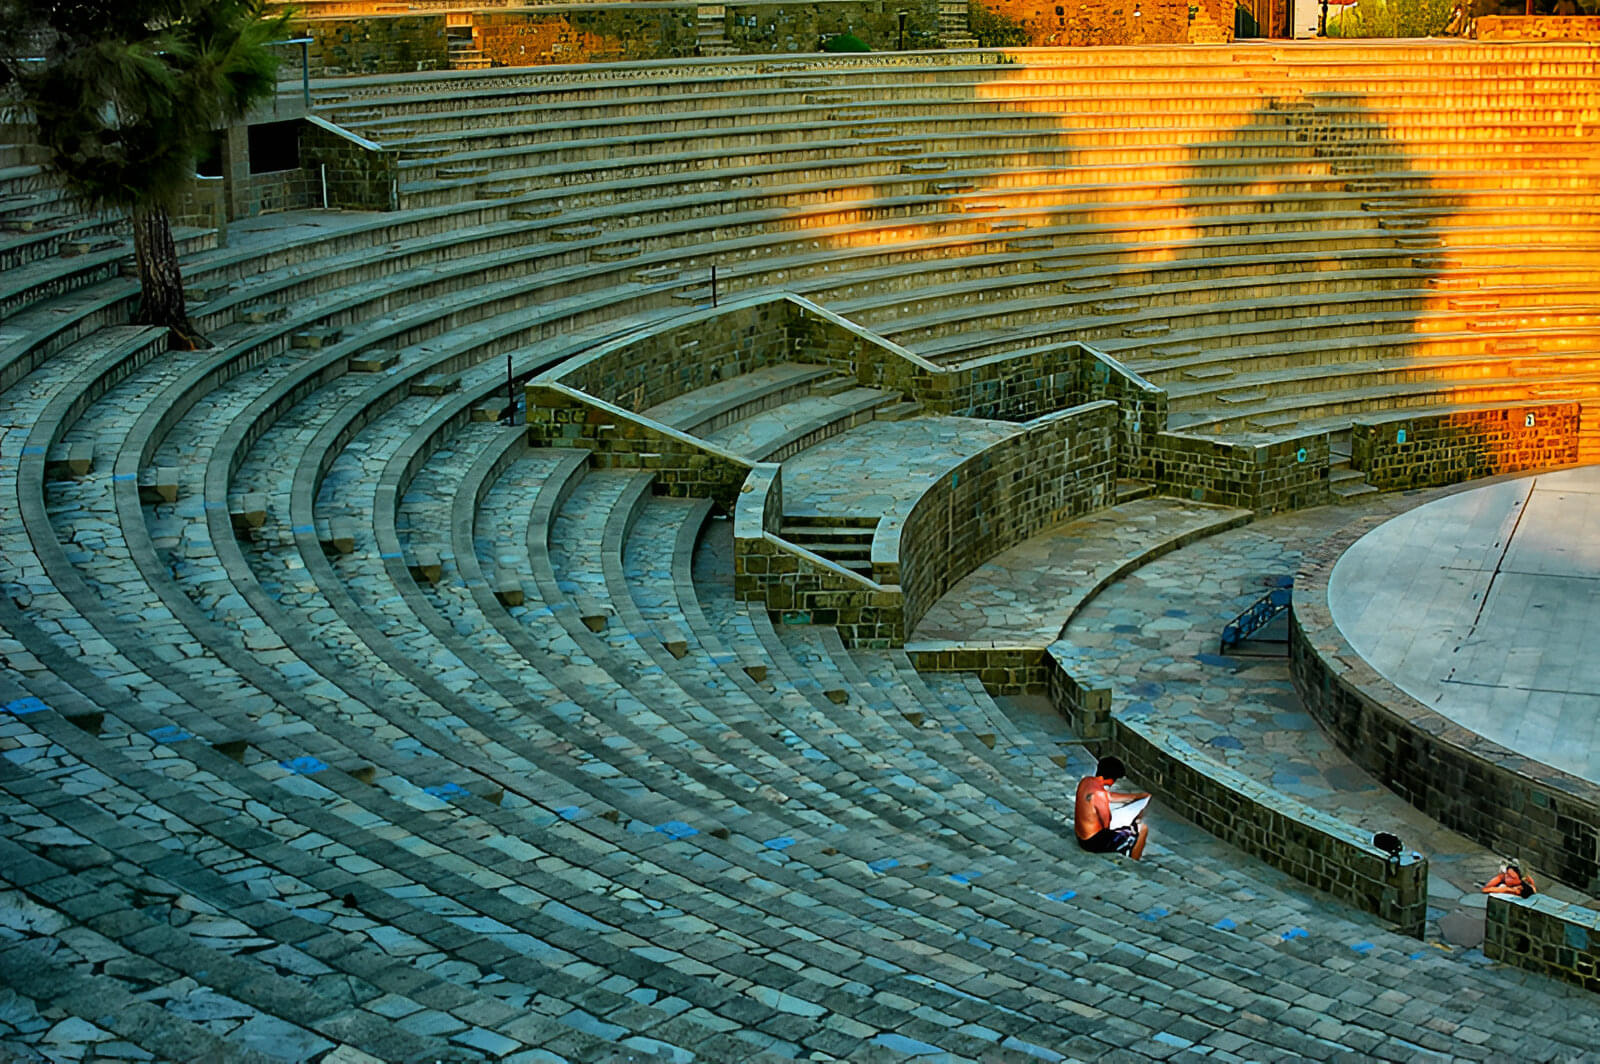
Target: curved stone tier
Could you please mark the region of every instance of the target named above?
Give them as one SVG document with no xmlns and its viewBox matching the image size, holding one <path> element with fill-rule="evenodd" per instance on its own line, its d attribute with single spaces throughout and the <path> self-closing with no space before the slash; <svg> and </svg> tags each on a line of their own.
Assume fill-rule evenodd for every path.
<svg viewBox="0 0 1600 1064">
<path fill-rule="evenodd" d="M 1098 339 L 1140 369 L 1238 355 L 1235 372 L 1283 378 L 1171 401 L 1184 424 L 1230 426 L 1268 410 L 1305 418 L 1480 401 L 1537 383 L 1587 410 L 1593 346 L 1593 50 L 1429 45 L 1305 49 L 925 55 L 617 66 L 319 83 L 321 125 L 303 147 L 351 208 L 250 219 L 184 246 L 192 316 L 214 347 L 166 353 L 160 331 L 122 325 L 136 293 L 120 248 L 69 247 L 97 222 L 62 211 L 49 241 L 4 233 L 0 354 L 0 1039 L 17 1059 L 599 1061 L 1579 1058 L 1600 1039 L 1593 999 L 1553 981 L 1429 947 L 1216 843 L 1155 847 L 1139 866 L 1080 853 L 1062 823 L 1088 752 L 955 675 L 920 675 L 903 653 L 848 646 L 834 629 L 782 624 L 735 598 L 731 524 L 702 499 L 672 496 L 649 460 L 623 469 L 502 422 L 509 386 L 728 296 L 797 292 L 982 383 L 986 355 Z M 846 420 L 813 401 L 780 434 L 745 425 L 745 446 L 800 447 Z M 816 398 L 803 367 L 752 418 Z M 850 419 L 916 413 L 859 393 L 842 403 Z M 0 181 L 30 179 L 22 156 Z"/>
</svg>

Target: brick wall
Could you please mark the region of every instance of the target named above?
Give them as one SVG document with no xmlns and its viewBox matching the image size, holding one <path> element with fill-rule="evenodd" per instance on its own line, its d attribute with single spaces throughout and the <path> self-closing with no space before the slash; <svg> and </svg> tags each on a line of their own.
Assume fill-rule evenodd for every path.
<svg viewBox="0 0 1600 1064">
<path fill-rule="evenodd" d="M 740 53 L 816 52 L 821 41 L 836 34 L 852 33 L 875 51 L 895 51 L 901 40 L 898 12 L 906 12 L 904 43 L 906 49 L 939 48 L 937 0 L 909 0 L 903 3 L 886 4 L 875 0 L 819 0 L 807 3 L 738 3 L 725 5 L 724 35 Z"/>
<path fill-rule="evenodd" d="M 395 208 L 398 179 L 395 153 L 338 130 L 316 118 L 309 118 L 301 134 L 300 151 L 303 170 L 317 178 L 317 197 L 321 197 L 323 166 L 326 170 L 327 207 L 362 210 L 390 210 Z"/>
<path fill-rule="evenodd" d="M 1592 894 L 1600 890 L 1600 787 L 1528 760 L 1448 721 L 1383 678 L 1353 650 L 1334 624 L 1327 603 L 1327 577 L 1342 550 L 1373 525 L 1363 521 L 1326 546 L 1326 558 L 1297 575 L 1290 622 L 1290 658 L 1294 687 L 1308 710 L 1357 764 L 1439 823 L 1497 851 L 1515 856 L 1561 881 Z"/>
<path fill-rule="evenodd" d="M 1494 894 L 1487 899 L 1483 952 L 1490 958 L 1572 983 L 1593 991 L 1600 991 L 1600 912 L 1563 902 L 1542 894 L 1526 899 Z"/>
<path fill-rule="evenodd" d="M 1400 416 L 1357 420 L 1352 427 L 1351 468 L 1365 472 L 1367 483 L 1382 490 L 1444 485 L 1504 473 L 1572 464 L 1578 462 L 1581 409 L 1578 403 L 1549 403 L 1418 417 Z"/>
</svg>

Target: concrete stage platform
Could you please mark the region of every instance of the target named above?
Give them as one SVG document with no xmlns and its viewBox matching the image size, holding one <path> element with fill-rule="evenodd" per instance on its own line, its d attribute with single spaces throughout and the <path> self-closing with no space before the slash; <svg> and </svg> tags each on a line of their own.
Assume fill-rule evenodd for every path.
<svg viewBox="0 0 1600 1064">
<path fill-rule="evenodd" d="M 1451 720 L 1511 750 L 1590 781 L 1600 783 L 1600 465 L 1490 484 L 1430 503 L 1388 521 L 1353 544 L 1334 567 L 1327 595 L 1333 619 L 1353 647 L 1388 680 Z"/>
</svg>

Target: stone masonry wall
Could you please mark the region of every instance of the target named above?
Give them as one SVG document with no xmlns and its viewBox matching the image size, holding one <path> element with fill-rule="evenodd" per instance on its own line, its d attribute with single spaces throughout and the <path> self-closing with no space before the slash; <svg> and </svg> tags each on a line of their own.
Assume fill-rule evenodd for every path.
<svg viewBox="0 0 1600 1064">
<path fill-rule="evenodd" d="M 901 42 L 898 12 L 906 12 L 903 43 L 905 49 L 938 48 L 938 0 L 909 0 L 903 3 L 886 3 L 881 0 L 817 0 L 799 3 L 737 3 L 725 5 L 725 37 L 741 54 L 815 52 L 823 40 L 837 34 L 852 33 L 874 51 L 895 51 Z"/>
<path fill-rule="evenodd" d="M 1113 754 L 1123 760 L 1137 785 L 1150 790 L 1194 824 L 1314 887 L 1393 923 L 1400 932 L 1421 937 L 1426 913 L 1428 862 L 1411 854 L 1395 869 L 1362 833 L 1215 762 L 1156 724 L 1148 725 L 1135 714 L 1112 715 L 1112 689 L 1066 651 L 1051 646 L 1042 663 L 1048 671 L 1047 689 L 1053 705 L 1097 755 Z"/>
<path fill-rule="evenodd" d="M 592 453 L 595 467 L 638 469 L 656 473 L 657 491 L 679 497 L 709 497 L 730 510 L 752 466 L 741 458 L 715 450 L 695 438 L 629 415 L 627 411 L 554 384 L 530 384 L 527 389 L 527 424 L 529 445 L 586 449 Z"/>
<path fill-rule="evenodd" d="M 1475 22 L 1477 38 L 1482 41 L 1600 41 L 1600 15 L 1578 16 L 1481 16 Z"/>
<path fill-rule="evenodd" d="M 1357 420 L 1352 427 L 1351 468 L 1365 472 L 1367 483 L 1382 490 L 1437 486 L 1504 473 L 1577 463 L 1579 453 L 1580 403 L 1550 403 L 1418 417 L 1402 416 Z"/>
<path fill-rule="evenodd" d="M 522 66 L 690 57 L 696 54 L 697 32 L 694 6 L 633 3 L 585 6 L 571 5 L 535 10 L 472 14 L 476 41 L 484 56 L 497 65 Z"/>
<path fill-rule="evenodd" d="M 899 539 L 900 572 L 908 631 L 945 591 L 987 559 L 1045 528 L 1107 505 L 1114 494 L 1116 406 L 1108 401 L 1065 410 L 1028 423 L 1022 432 L 998 442 L 967 459 L 928 488 L 905 517 Z"/>
<path fill-rule="evenodd" d="M 734 561 L 735 595 L 741 601 L 762 602 L 780 623 L 830 624 L 837 628 L 843 641 L 849 646 L 886 647 L 903 643 L 903 597 L 899 587 L 881 587 L 810 554 L 767 531 L 780 523 L 782 510 L 781 465 L 761 462 L 752 470 L 734 506 Z"/>
<path fill-rule="evenodd" d="M 1189 37 L 1189 0 L 983 0 L 984 6 L 990 10 L 1019 22 L 1029 35 L 1028 45 L 1038 47 L 1188 43 Z"/>
<path fill-rule="evenodd" d="M 1263 514 L 1318 505 L 1330 499 L 1328 482 L 1329 440 L 1326 433 L 1255 444 L 1245 444 L 1177 433 L 1160 433 L 1150 458 L 1151 476 L 1160 491 L 1200 501 L 1247 508 Z"/>
<path fill-rule="evenodd" d="M 300 151 L 303 169 L 317 180 L 319 199 L 321 194 L 322 167 L 326 167 L 327 207 L 361 210 L 392 210 L 396 202 L 398 177 L 395 153 L 328 129 L 313 119 L 306 122 L 301 134 Z"/>
<path fill-rule="evenodd" d="M 795 313 L 794 304 L 778 299 L 692 317 L 686 322 L 563 364 L 558 373 L 561 384 L 635 413 L 680 395 L 790 358 L 788 323 Z M 803 352 L 798 352 L 796 361 L 808 361 Z"/>
<path fill-rule="evenodd" d="M 365 15 L 335 18 L 296 19 L 289 36 L 312 38 L 308 48 L 308 64 L 311 77 L 363 74 L 409 73 L 450 67 L 446 34 L 446 15 L 442 13 L 420 15 Z"/>
<path fill-rule="evenodd" d="M 1297 574 L 1290 621 L 1290 655 L 1293 684 L 1304 705 L 1355 762 L 1437 822 L 1501 853 L 1518 857 L 1534 869 L 1591 894 L 1600 891 L 1600 787 L 1528 760 L 1476 734 L 1464 731 L 1386 681 L 1351 648 L 1333 622 L 1326 598 L 1327 576 L 1342 549 L 1372 526 L 1367 521 L 1351 527 L 1327 547 L 1329 558 Z"/>
<path fill-rule="evenodd" d="M 1492 959 L 1545 974 L 1593 991 L 1600 991 L 1600 913 L 1539 894 L 1527 899 L 1491 894 L 1486 905 L 1484 953 Z"/>
</svg>

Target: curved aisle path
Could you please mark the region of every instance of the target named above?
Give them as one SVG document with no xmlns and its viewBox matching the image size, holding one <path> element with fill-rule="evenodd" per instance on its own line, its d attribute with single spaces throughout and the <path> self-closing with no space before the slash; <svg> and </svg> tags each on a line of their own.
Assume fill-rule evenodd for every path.
<svg viewBox="0 0 1600 1064">
<path fill-rule="evenodd" d="M 1442 828 L 1348 760 L 1303 708 L 1291 683 L 1281 620 L 1228 654 L 1219 653 L 1221 628 L 1265 593 L 1271 580 L 1293 573 L 1351 521 L 1387 514 L 1406 515 L 1431 500 L 1466 497 L 1470 486 L 1366 496 L 1359 503 L 1323 507 L 1269 518 L 1192 543 L 1125 575 L 1088 602 L 1065 628 L 1060 637 L 1114 685 L 1113 713 L 1179 735 L 1217 760 L 1305 804 L 1368 831 L 1391 830 L 1430 857 L 1429 941 L 1468 949 L 1481 941 L 1483 900 L 1476 887 L 1496 872 L 1498 858 L 1481 846 Z M 1582 904 L 1594 902 L 1545 878 L 1546 893 Z"/>
</svg>

